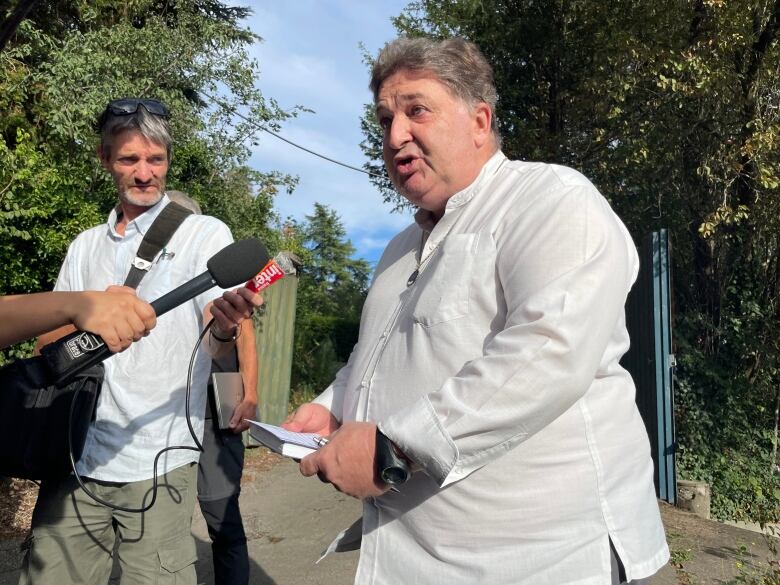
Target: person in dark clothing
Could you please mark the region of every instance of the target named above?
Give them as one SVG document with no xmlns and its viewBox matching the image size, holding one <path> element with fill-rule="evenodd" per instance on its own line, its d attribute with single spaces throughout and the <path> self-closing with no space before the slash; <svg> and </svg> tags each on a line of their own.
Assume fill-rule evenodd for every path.
<svg viewBox="0 0 780 585">
<path fill-rule="evenodd" d="M 256 418 L 257 394 L 257 359 L 254 332 L 250 323 L 242 327 L 236 343 L 236 351 L 222 358 L 215 359 L 212 364 L 212 372 L 240 372 L 244 389 L 244 398 L 231 416 L 230 428 L 221 429 L 217 415 L 212 381 L 209 387 L 203 443 L 204 451 L 201 455 L 198 472 L 198 497 L 201 511 L 206 521 L 212 544 L 213 565 L 216 585 L 246 585 L 249 580 L 249 565 L 247 543 L 239 506 L 240 484 L 244 462 L 244 446 L 241 433 L 249 426 L 243 418 Z"/>
<path fill-rule="evenodd" d="M 200 509 L 206 521 L 211 542 L 214 572 L 216 585 L 247 585 L 249 580 L 249 565 L 247 543 L 239 506 L 240 484 L 244 462 L 244 446 L 241 434 L 249 425 L 244 418 L 256 419 L 257 397 L 257 357 L 254 332 L 251 322 L 240 327 L 234 351 L 212 361 L 212 372 L 239 372 L 243 383 L 243 399 L 231 414 L 228 428 L 220 428 L 212 379 L 209 380 L 203 439 L 202 443 L 204 450 L 199 459 L 197 484 Z M 166 192 L 170 199 L 190 209 L 197 214 L 202 213 L 199 204 L 183 192 L 170 190 Z"/>
</svg>

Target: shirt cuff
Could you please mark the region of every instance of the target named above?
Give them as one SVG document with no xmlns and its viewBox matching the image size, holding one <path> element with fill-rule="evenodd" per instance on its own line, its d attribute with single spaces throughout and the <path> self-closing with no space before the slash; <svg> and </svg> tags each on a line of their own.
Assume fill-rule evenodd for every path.
<svg viewBox="0 0 780 585">
<path fill-rule="evenodd" d="M 430 401 L 424 396 L 408 407 L 396 413 L 378 424 L 379 429 L 410 459 L 419 466 L 441 487 L 461 478 L 451 475 L 459 456 L 458 450 L 453 440 L 442 426 Z"/>
<path fill-rule="evenodd" d="M 323 406 L 333 413 L 333 409 L 334 395 L 332 386 L 329 386 L 320 394 L 312 400 L 312 403 L 317 404 Z"/>
</svg>

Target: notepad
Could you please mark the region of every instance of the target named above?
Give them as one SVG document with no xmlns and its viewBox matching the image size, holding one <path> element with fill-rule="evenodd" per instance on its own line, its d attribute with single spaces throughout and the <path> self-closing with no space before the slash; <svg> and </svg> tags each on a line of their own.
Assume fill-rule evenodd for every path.
<svg viewBox="0 0 780 585">
<path fill-rule="evenodd" d="M 289 431 L 281 427 L 246 419 L 250 424 L 249 434 L 256 440 L 271 450 L 284 456 L 296 459 L 301 459 L 317 450 L 320 446 L 317 441 L 319 437 L 312 433 L 298 433 Z"/>
</svg>

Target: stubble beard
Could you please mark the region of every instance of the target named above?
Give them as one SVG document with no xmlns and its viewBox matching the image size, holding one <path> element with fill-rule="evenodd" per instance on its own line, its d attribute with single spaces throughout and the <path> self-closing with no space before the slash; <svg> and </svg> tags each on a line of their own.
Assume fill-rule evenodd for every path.
<svg viewBox="0 0 780 585">
<path fill-rule="evenodd" d="M 137 197 L 128 190 L 130 189 L 124 189 L 122 193 L 120 193 L 120 199 L 124 202 L 131 205 L 139 207 L 151 207 L 157 204 L 162 198 L 164 194 L 164 189 L 159 187 L 157 194 L 153 199 Z"/>
</svg>

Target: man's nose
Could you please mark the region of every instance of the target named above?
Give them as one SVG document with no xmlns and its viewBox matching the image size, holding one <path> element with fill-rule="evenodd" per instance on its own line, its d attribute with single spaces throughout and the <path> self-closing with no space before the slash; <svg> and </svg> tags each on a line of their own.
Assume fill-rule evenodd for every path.
<svg viewBox="0 0 780 585">
<path fill-rule="evenodd" d="M 148 182 L 152 180 L 154 176 L 153 169 L 152 165 L 149 164 L 144 161 L 140 161 L 136 164 L 135 173 L 135 179 L 139 182 Z"/>
<path fill-rule="evenodd" d="M 387 131 L 387 143 L 390 148 L 394 150 L 400 150 L 404 145 L 412 140 L 409 121 L 405 116 L 395 116 L 391 122 Z"/>
</svg>

